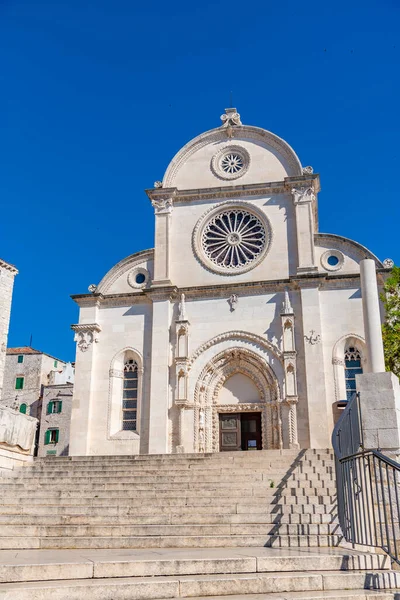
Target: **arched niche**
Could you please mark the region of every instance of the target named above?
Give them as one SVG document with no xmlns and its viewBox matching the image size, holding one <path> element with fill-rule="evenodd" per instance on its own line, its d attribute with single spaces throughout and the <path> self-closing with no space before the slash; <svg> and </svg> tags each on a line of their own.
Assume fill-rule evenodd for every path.
<svg viewBox="0 0 400 600">
<path fill-rule="evenodd" d="M 108 439 L 135 439 L 139 437 L 140 433 L 140 421 L 142 400 L 143 378 L 143 359 L 141 354 L 135 349 L 131 347 L 127 347 L 118 352 L 111 361 L 109 373 L 109 389 L 108 412 Z M 129 361 L 134 361 L 137 365 L 137 408 L 136 431 L 123 430 L 123 400 L 124 378 L 124 372 L 125 364 Z"/>
</svg>

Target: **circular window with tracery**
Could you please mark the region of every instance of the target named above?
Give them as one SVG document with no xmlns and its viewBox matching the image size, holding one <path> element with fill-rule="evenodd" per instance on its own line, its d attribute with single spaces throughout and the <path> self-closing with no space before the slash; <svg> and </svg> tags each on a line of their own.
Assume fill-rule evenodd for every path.
<svg viewBox="0 0 400 600">
<path fill-rule="evenodd" d="M 212 170 L 216 176 L 222 179 L 235 179 L 240 177 L 247 172 L 250 162 L 250 156 L 245 148 L 238 146 L 229 146 L 223 148 L 212 158 L 211 165 Z"/>
<path fill-rule="evenodd" d="M 227 274 L 232 274 L 244 272 L 256 266 L 268 249 L 270 238 L 270 230 L 266 218 L 256 214 L 258 211 L 239 206 L 235 207 L 230 206 L 223 210 L 214 209 L 208 219 L 204 216 L 195 228 L 194 237 L 194 246 L 198 257 L 212 270 Z"/>
</svg>

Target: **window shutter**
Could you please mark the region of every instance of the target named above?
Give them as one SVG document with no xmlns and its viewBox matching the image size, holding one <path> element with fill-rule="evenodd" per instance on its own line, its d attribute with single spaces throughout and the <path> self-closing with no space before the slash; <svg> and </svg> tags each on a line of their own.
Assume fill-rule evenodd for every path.
<svg viewBox="0 0 400 600">
<path fill-rule="evenodd" d="M 50 442 L 50 438 L 51 434 L 50 430 L 47 430 L 45 433 L 45 445 L 48 445 Z"/>
<path fill-rule="evenodd" d="M 20 413 L 25 414 L 26 414 L 27 406 L 24 402 L 22 405 L 21 403 L 20 409 Z"/>
<path fill-rule="evenodd" d="M 51 404 L 53 403 L 49 402 L 47 405 L 47 414 L 51 414 Z"/>
<path fill-rule="evenodd" d="M 56 432 L 56 436 L 55 441 L 57 444 L 59 440 L 59 431 L 57 428 Z"/>
<path fill-rule="evenodd" d="M 62 401 L 59 401 L 58 404 L 58 411 L 56 412 L 61 413 L 62 411 Z"/>
</svg>

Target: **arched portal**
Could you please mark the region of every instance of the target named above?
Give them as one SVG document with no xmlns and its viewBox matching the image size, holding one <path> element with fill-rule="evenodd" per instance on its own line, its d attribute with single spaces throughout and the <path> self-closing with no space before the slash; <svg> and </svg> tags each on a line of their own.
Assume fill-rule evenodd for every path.
<svg viewBox="0 0 400 600">
<path fill-rule="evenodd" d="M 244 348 L 234 347 L 221 352 L 208 362 L 203 369 L 196 384 L 194 398 L 194 449 L 198 452 L 216 452 L 220 450 L 220 415 L 256 413 L 260 415 L 261 425 L 261 448 L 282 448 L 282 433 L 281 406 L 278 381 L 270 366 L 256 353 Z"/>
</svg>

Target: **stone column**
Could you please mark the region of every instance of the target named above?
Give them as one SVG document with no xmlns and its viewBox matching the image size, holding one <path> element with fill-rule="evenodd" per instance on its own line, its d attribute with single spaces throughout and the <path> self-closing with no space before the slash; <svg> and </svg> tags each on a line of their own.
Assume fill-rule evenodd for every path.
<svg viewBox="0 0 400 600">
<path fill-rule="evenodd" d="M 152 348 L 151 349 L 151 382 L 149 416 L 149 454 L 164 454 L 169 453 L 169 417 L 168 417 L 170 393 L 169 387 L 170 329 L 171 306 L 170 299 L 160 292 L 159 296 L 153 296 Z"/>
<path fill-rule="evenodd" d="M 96 390 L 94 389 L 96 384 L 96 347 L 98 340 L 98 335 L 102 328 L 96 323 L 82 323 L 71 326 L 75 333 L 75 341 L 77 341 L 75 371 L 75 377 L 71 418 L 69 454 L 72 456 L 83 456 L 90 455 L 91 417 L 96 399 Z M 97 311 L 98 307 L 97 304 L 91 308 L 92 316 L 97 318 Z"/>
<path fill-rule="evenodd" d="M 374 373 L 380 373 L 385 372 L 385 366 L 380 313 L 379 296 L 376 275 L 376 270 L 375 261 L 371 259 L 364 259 L 360 261 L 360 271 L 362 299 L 364 326 L 367 356 L 367 371 Z"/>
<path fill-rule="evenodd" d="M 151 201 L 155 211 L 155 243 L 154 266 L 154 273 L 153 286 L 160 286 L 171 285 L 170 276 L 170 238 L 171 216 L 173 205 L 173 200 L 176 193 L 176 188 L 167 189 L 160 188 L 146 191 Z"/>
<path fill-rule="evenodd" d="M 328 417 L 326 385 L 325 379 L 323 346 L 321 338 L 322 327 L 321 322 L 321 314 L 319 296 L 319 282 L 304 282 L 300 280 L 299 285 L 301 289 L 302 315 L 304 338 L 304 353 L 308 415 L 310 448 L 328 448 L 331 444 L 330 438 L 332 419 Z"/>
<path fill-rule="evenodd" d="M 317 271 L 317 267 L 315 263 L 314 238 L 314 215 L 316 199 L 314 188 L 303 184 L 292 188 L 291 192 L 295 208 L 296 227 L 297 237 L 298 263 L 297 274 L 308 273 Z"/>
</svg>

